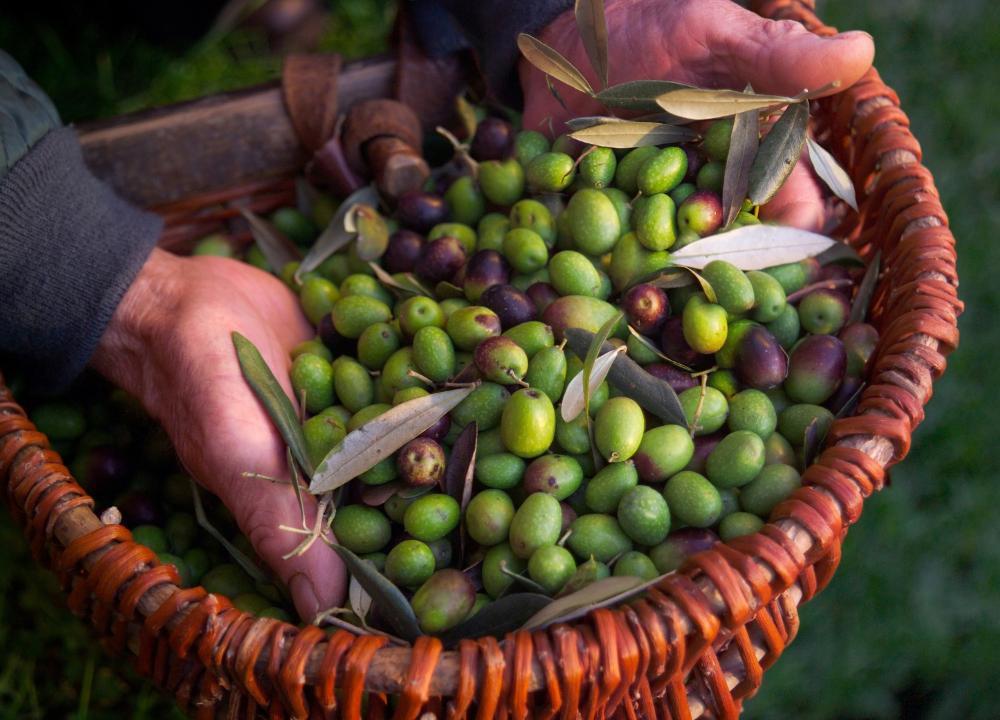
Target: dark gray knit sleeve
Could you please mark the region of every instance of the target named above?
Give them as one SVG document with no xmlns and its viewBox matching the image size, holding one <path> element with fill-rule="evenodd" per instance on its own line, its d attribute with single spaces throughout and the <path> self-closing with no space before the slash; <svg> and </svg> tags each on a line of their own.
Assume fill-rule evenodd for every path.
<svg viewBox="0 0 1000 720">
<path fill-rule="evenodd" d="M 490 88 L 497 98 L 511 106 L 520 107 L 522 97 L 516 67 L 519 54 L 516 44 L 517 35 L 522 32 L 537 33 L 560 14 L 574 6 L 572 0 L 412 0 L 411 17 L 425 51 L 432 56 L 439 56 L 468 45 L 475 50 L 480 69 Z M 460 30 L 454 28 L 456 22 Z"/>
<path fill-rule="evenodd" d="M 69 383 L 85 366 L 125 292 L 150 253 L 162 229 L 160 219 L 125 202 L 87 170 L 73 129 L 64 128 L 50 131 L 0 179 L 0 356 L 12 357 L 26 367 L 35 381 L 49 389 L 58 389 Z"/>
</svg>

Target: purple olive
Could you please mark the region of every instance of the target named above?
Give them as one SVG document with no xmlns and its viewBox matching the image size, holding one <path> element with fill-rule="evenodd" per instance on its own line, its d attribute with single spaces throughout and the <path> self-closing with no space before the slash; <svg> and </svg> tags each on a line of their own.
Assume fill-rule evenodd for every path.
<svg viewBox="0 0 1000 720">
<path fill-rule="evenodd" d="M 447 221 L 449 212 L 447 204 L 442 196 L 417 190 L 411 190 L 400 196 L 397 202 L 396 215 L 401 225 L 421 233 L 426 233 L 436 225 Z"/>
<path fill-rule="evenodd" d="M 489 117 L 479 122 L 469 148 L 470 155 L 477 161 L 502 160 L 510 156 L 513 150 L 514 133 L 511 125 L 504 119 Z"/>
<path fill-rule="evenodd" d="M 500 319 L 502 329 L 505 330 L 527 321 L 534 320 L 537 316 L 537 309 L 529 296 L 511 285 L 493 285 L 482 294 L 479 300 L 481 304 L 494 312 Z"/>
<path fill-rule="evenodd" d="M 728 433 L 724 430 L 718 432 L 706 435 L 700 435 L 693 438 L 694 444 L 694 452 L 691 459 L 688 464 L 684 469 L 702 474 L 705 474 L 705 469 L 707 457 L 712 451 Z"/>
<path fill-rule="evenodd" d="M 696 369 L 708 367 L 712 360 L 711 356 L 698 353 L 688 344 L 684 336 L 681 316 L 669 317 L 664 323 L 660 338 L 660 346 L 664 354 L 670 359 Z"/>
<path fill-rule="evenodd" d="M 697 381 L 692 378 L 690 374 L 672 365 L 665 363 L 652 363 L 643 368 L 652 375 L 667 382 L 675 392 L 679 394 L 685 390 L 698 385 Z"/>
<path fill-rule="evenodd" d="M 318 335 L 325 346 L 332 352 L 334 356 L 345 355 L 356 356 L 357 346 L 357 340 L 347 338 L 340 334 L 334 327 L 331 314 L 327 314 L 322 319 L 318 327 Z"/>
<path fill-rule="evenodd" d="M 403 446 L 396 458 L 397 465 L 401 478 L 406 485 L 413 487 L 429 487 L 439 482 L 443 477 L 446 464 L 446 458 L 444 450 L 440 444 L 434 440 L 426 437 L 418 437 Z"/>
<path fill-rule="evenodd" d="M 496 285 L 504 285 L 509 282 L 511 270 L 509 263 L 497 250 L 488 249 L 479 251 L 473 254 L 464 268 L 463 286 L 467 298 L 472 302 L 476 303 L 487 289 Z"/>
<path fill-rule="evenodd" d="M 843 328 L 838 336 L 844 344 L 847 355 L 847 376 L 859 376 L 863 375 L 867 364 L 877 345 L 879 338 L 878 332 L 872 325 L 865 323 L 852 323 Z"/>
<path fill-rule="evenodd" d="M 795 402 L 819 405 L 823 403 L 833 395 L 843 380 L 847 364 L 846 350 L 840 339 L 829 335 L 809 335 L 793 347 L 788 364 L 788 376 L 783 387 L 789 398 Z"/>
<path fill-rule="evenodd" d="M 829 410 L 835 414 L 839 413 L 859 389 L 863 386 L 863 381 L 861 377 L 847 375 L 835 393 L 828 401 L 826 405 Z"/>
<path fill-rule="evenodd" d="M 747 386 L 759 390 L 768 390 L 776 387 L 784 381 L 788 373 L 788 357 L 778 341 L 770 331 L 760 326 L 753 326 L 746 331 L 736 351 L 735 368 L 738 379 Z"/>
<path fill-rule="evenodd" d="M 415 268 L 417 274 L 421 277 L 432 282 L 438 282 L 452 279 L 455 274 L 462 268 L 466 260 L 466 252 L 465 247 L 459 239 L 451 236 L 444 236 L 428 243 L 423 248 Z"/>
<path fill-rule="evenodd" d="M 160 524 L 163 520 L 162 514 L 157 504 L 145 493 L 141 491 L 131 491 L 119 499 L 116 505 L 121 513 L 123 524 L 132 527 L 140 525 Z"/>
<path fill-rule="evenodd" d="M 705 162 L 704 157 L 699 153 L 695 147 L 686 144 L 681 146 L 684 151 L 687 158 L 687 170 L 684 178 L 684 182 L 693 183 L 696 181 L 697 173 Z"/>
<path fill-rule="evenodd" d="M 424 437 L 429 438 L 438 442 L 442 442 L 449 432 L 451 425 L 451 421 L 450 416 L 446 414 L 439 419 L 422 433 L 419 437 Z"/>
<path fill-rule="evenodd" d="M 82 486 L 91 494 L 104 494 L 113 493 L 123 486 L 132 469 L 131 462 L 121 449 L 112 445 L 99 445 L 89 449 L 85 454 L 84 463 L 78 479 Z"/>
<path fill-rule="evenodd" d="M 649 554 L 658 572 L 665 573 L 675 570 L 681 567 L 685 560 L 695 554 L 712 548 L 719 539 L 718 535 L 711 530 L 691 527 L 687 527 L 671 532 L 663 542 L 650 549 Z"/>
<path fill-rule="evenodd" d="M 401 229 L 396 231 L 390 236 L 387 248 L 381 259 L 382 266 L 388 273 L 412 272 L 425 243 L 424 238 L 419 234 L 410 230 Z"/>
<path fill-rule="evenodd" d="M 666 293 L 661 289 L 649 284 L 639 284 L 628 290 L 623 299 L 623 308 L 632 326 L 641 333 L 651 335 L 658 331 L 666 320 L 670 313 L 670 305 Z"/>
<path fill-rule="evenodd" d="M 527 288 L 526 293 L 534 304 L 539 314 L 543 313 L 548 306 L 560 297 L 554 286 L 545 282 L 536 282 Z"/>
<path fill-rule="evenodd" d="M 570 528 L 573 522 L 577 519 L 578 515 L 577 513 L 569 503 L 564 501 L 560 503 L 562 514 L 562 526 L 560 531 L 560 535 L 566 533 Z"/>
</svg>

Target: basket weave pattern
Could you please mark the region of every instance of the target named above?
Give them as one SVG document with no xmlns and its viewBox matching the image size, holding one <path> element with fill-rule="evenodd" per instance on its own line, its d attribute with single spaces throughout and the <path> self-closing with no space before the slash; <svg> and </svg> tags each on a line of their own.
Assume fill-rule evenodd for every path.
<svg viewBox="0 0 1000 720">
<path fill-rule="evenodd" d="M 715 545 L 627 606 L 594 610 L 584 619 L 539 630 L 462 641 L 456 651 L 444 651 L 438 639 L 421 636 L 412 647 L 390 646 L 384 637 L 297 627 L 237 611 L 228 599 L 198 588 L 180 589 L 174 567 L 159 564 L 153 551 L 135 543 L 126 527 L 101 524 L 88 497 L 0 381 L 0 479 L 10 512 L 23 525 L 35 557 L 58 573 L 73 612 L 87 619 L 110 651 L 134 653 L 136 667 L 198 718 L 383 717 L 391 710 L 396 720 L 414 720 L 426 713 L 449 718 L 654 718 L 734 717 L 798 630 L 797 606 L 825 586 L 837 568 L 846 529 L 859 518 L 865 498 L 885 485 L 887 468 L 904 457 L 947 354 L 957 345 L 958 286 L 954 241 L 930 174 L 920 163 L 920 149 L 896 96 L 873 69 L 851 89 L 819 102 L 813 131 L 852 175 L 862 208 L 838 229 L 866 259 L 880 249 L 883 269 L 870 312 L 881 338 L 870 365 L 869 383 L 853 416 L 834 421 L 825 450 L 802 477 L 803 487 L 777 507 L 760 533 Z M 261 213 L 292 201 L 295 189 L 287 179 L 242 188 L 161 209 L 168 221 L 167 243 L 177 248 L 239 212 L 227 203 L 238 199 Z M 768 0 L 754 5 L 765 16 L 797 20 L 815 33 L 830 34 L 806 0 Z"/>
</svg>

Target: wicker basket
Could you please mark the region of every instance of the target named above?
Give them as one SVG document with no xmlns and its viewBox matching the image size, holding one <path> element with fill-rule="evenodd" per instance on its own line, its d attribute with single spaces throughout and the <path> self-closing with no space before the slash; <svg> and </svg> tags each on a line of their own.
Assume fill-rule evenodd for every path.
<svg viewBox="0 0 1000 720">
<path fill-rule="evenodd" d="M 23 525 L 36 558 L 58 572 L 73 611 L 90 622 L 108 649 L 134 654 L 136 666 L 196 717 L 383 717 L 390 709 L 398 720 L 422 717 L 475 718 L 578 717 L 653 718 L 734 717 L 798 630 L 797 607 L 826 585 L 837 567 L 847 527 L 858 519 L 865 498 L 885 485 L 887 468 L 904 457 L 947 355 L 957 344 L 958 286 L 954 240 L 929 172 L 920 163 L 920 148 L 894 93 L 872 69 L 855 87 L 817 104 L 815 135 L 849 169 L 861 202 L 861 212 L 840 230 L 865 258 L 881 249 L 883 268 L 870 313 L 882 336 L 870 367 L 869 383 L 853 416 L 835 421 L 819 460 L 803 474 L 803 487 L 776 508 L 763 530 L 702 552 L 639 599 L 620 607 L 595 610 L 581 620 L 536 631 L 462 641 L 456 651 L 444 651 L 438 639 L 421 636 L 412 647 L 387 646 L 385 637 L 295 627 L 239 612 L 228 599 L 197 588 L 179 590 L 173 566 L 164 566 L 121 525 L 102 525 L 85 494 L 0 381 L 0 475 L 11 512 Z M 305 158 L 294 141 L 294 130 L 309 148 L 286 87 L 285 100 L 293 112 L 272 139 L 279 174 L 247 184 L 244 179 L 266 168 L 229 167 L 230 189 L 158 207 L 169 223 L 164 244 L 177 249 L 235 216 L 237 203 L 265 212 L 293 200 L 292 174 Z M 83 145 L 102 173 L 113 177 L 128 173 L 101 152 L 113 134 L 132 143 L 125 159 L 142 159 L 145 144 L 165 141 L 149 130 L 163 119 L 156 114 L 88 133 Z M 349 69 L 340 77 L 339 98 L 342 106 L 360 97 L 388 94 L 392 64 L 382 62 Z M 766 0 L 755 4 L 763 15 L 798 20 L 815 33 L 831 34 L 835 31 L 819 22 L 807 0 Z M 266 102 L 281 104 L 281 90 L 272 88 Z M 201 178 L 179 191 L 195 191 Z"/>
</svg>

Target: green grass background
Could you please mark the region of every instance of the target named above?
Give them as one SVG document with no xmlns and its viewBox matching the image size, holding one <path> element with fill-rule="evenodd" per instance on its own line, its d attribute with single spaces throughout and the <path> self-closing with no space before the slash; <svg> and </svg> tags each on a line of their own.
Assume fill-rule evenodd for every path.
<svg viewBox="0 0 1000 720">
<path fill-rule="evenodd" d="M 893 470 L 891 487 L 867 503 L 864 515 L 847 537 L 842 565 L 827 591 L 803 608 L 800 635 L 766 677 L 761 693 L 747 704 L 747 718 L 869 718 L 986 719 L 1000 716 L 993 698 L 1000 655 L 1000 490 L 995 459 L 1000 404 L 995 399 L 1000 331 L 996 273 L 1000 271 L 1000 151 L 998 145 L 997 59 L 1000 55 L 1000 10 L 992 0 L 964 0 L 960 2 L 832 0 L 819 4 L 822 17 L 840 27 L 865 29 L 877 38 L 877 68 L 900 96 L 936 181 L 958 242 L 962 297 L 968 307 L 961 321 L 962 343 L 939 384 L 908 458 Z M 67 121 L 78 121 L 233 88 L 275 76 L 279 64 L 265 54 L 260 38 L 244 33 L 192 47 L 153 46 L 125 28 L 109 34 L 100 24 L 34 20 L 16 23 L 0 19 L 0 46 L 13 54 L 52 96 Z M 5 512 L 0 515 L 0 718 L 162 718 L 176 712 L 155 691 L 95 647 L 81 624 L 68 614 L 52 576 L 34 568 L 24 544 Z M 334 23 L 323 44 L 354 57 L 382 50 L 393 11 L 388 0 L 334 2 Z"/>
</svg>

